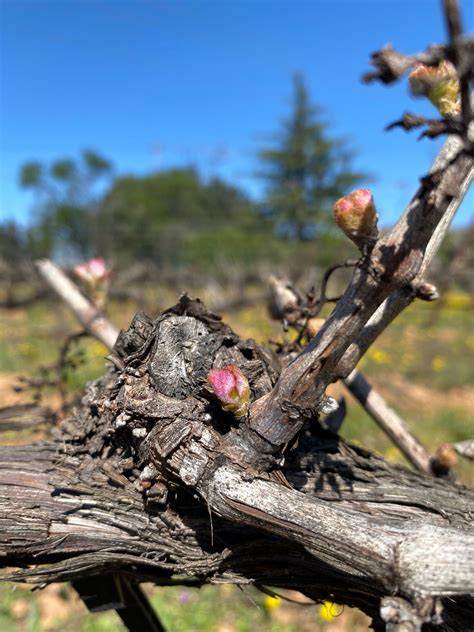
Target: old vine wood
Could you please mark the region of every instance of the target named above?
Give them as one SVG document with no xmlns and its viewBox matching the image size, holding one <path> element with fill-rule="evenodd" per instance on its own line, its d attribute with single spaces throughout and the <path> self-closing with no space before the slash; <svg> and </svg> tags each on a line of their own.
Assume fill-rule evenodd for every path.
<svg viewBox="0 0 474 632">
<path fill-rule="evenodd" d="M 236 335 L 200 303 L 186 297 L 154 321 L 139 313 L 128 331 L 121 333 L 114 349 L 115 360 L 104 377 L 90 385 L 76 414 L 63 422 L 50 441 L 30 446 L 0 448 L 1 540 L 4 566 L 21 568 L 2 578 L 37 583 L 68 581 L 97 574 L 126 573 L 138 581 L 153 581 L 160 584 L 219 582 L 251 583 L 295 589 L 314 599 L 331 598 L 360 608 L 373 617 L 375 626 L 383 630 L 379 607 L 384 597 L 396 596 L 413 604 L 435 630 L 438 619 L 446 630 L 469 630 L 474 606 L 465 594 L 474 591 L 474 531 L 472 522 L 473 492 L 447 481 L 435 479 L 390 464 L 322 429 L 315 418 L 284 457 L 252 429 L 247 421 L 237 423 L 232 415 L 223 411 L 207 388 L 205 377 L 211 365 L 237 364 L 248 378 L 256 400 L 274 387 L 282 370 L 276 358 L 266 349 Z"/>
</svg>

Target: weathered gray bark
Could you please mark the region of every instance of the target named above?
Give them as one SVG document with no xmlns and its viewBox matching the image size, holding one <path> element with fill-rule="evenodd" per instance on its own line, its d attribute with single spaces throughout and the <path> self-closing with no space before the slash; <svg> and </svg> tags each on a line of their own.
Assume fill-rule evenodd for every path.
<svg viewBox="0 0 474 632">
<path fill-rule="evenodd" d="M 370 254 L 362 258 L 348 287 L 325 324 L 299 356 L 283 370 L 278 381 L 270 393 L 256 402 L 253 407 L 251 424 L 254 430 L 274 444 L 290 442 L 300 430 L 304 417 L 316 412 L 328 385 L 338 377 L 346 377 L 355 367 L 359 359 L 383 330 L 416 296 L 416 286 L 423 281 L 423 276 L 441 238 L 472 180 L 474 171 L 474 158 L 464 151 L 462 142 L 451 136 L 434 162 L 429 175 L 423 179 L 421 185 L 395 226 L 384 236 L 377 240 Z M 282 411 L 286 412 L 286 422 L 282 423 Z"/>
<path fill-rule="evenodd" d="M 382 599 L 395 596 L 431 629 L 471 630 L 474 607 L 466 595 L 474 591 L 474 530 L 472 522 L 473 491 L 393 466 L 323 430 L 314 417 L 296 443 L 284 453 L 255 433 L 246 417 L 240 421 L 223 411 L 205 385 L 209 367 L 237 363 L 250 381 L 254 399 L 270 391 L 281 373 L 279 363 L 268 351 L 238 337 L 198 303 L 185 299 L 153 322 L 142 314 L 120 337 L 114 351 L 114 364 L 104 378 L 89 386 L 81 408 L 60 427 L 52 441 L 31 446 L 0 449 L 0 549 L 4 567 L 21 567 L 2 578 L 35 583 L 71 580 L 89 575 L 119 572 L 159 583 L 248 582 L 296 589 L 315 599 L 331 598 L 337 602 L 357 606 L 373 617 L 377 629 L 385 629 L 380 614 L 394 613 Z"/>
</svg>

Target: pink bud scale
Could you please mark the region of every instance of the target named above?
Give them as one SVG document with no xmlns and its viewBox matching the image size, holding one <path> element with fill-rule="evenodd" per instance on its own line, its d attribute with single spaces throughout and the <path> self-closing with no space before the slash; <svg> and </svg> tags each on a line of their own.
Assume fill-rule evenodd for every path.
<svg viewBox="0 0 474 632">
<path fill-rule="evenodd" d="M 334 205 L 333 210 L 336 223 L 347 236 L 361 249 L 366 245 L 377 238 L 378 234 L 378 229 L 377 224 L 378 216 L 374 203 L 372 193 L 367 189 L 359 189 L 352 192 L 348 195 L 338 200 Z"/>
<path fill-rule="evenodd" d="M 222 368 L 212 369 L 209 373 L 207 379 L 214 393 L 218 397 L 222 404 L 223 409 L 233 413 L 237 416 L 242 416 L 246 414 L 249 408 L 250 396 L 249 382 L 237 365 L 229 365 Z"/>
</svg>

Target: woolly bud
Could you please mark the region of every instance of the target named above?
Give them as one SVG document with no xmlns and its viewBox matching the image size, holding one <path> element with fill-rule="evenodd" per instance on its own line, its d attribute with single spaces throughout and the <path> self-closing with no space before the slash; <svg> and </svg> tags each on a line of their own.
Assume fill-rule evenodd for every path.
<svg viewBox="0 0 474 632">
<path fill-rule="evenodd" d="M 359 189 L 338 200 L 334 205 L 333 210 L 336 223 L 343 232 L 362 250 L 367 245 L 374 241 L 378 236 L 378 229 L 377 224 L 378 216 L 374 203 L 372 193 L 367 189 Z"/>
<path fill-rule="evenodd" d="M 430 302 L 439 299 L 439 293 L 435 285 L 427 282 L 422 282 L 416 289 L 416 297 L 422 300 Z"/>
<path fill-rule="evenodd" d="M 446 468 L 450 468 L 454 466 L 457 462 L 457 456 L 456 451 L 453 445 L 449 443 L 444 443 L 437 448 L 436 453 L 436 457 L 440 465 Z"/>
<path fill-rule="evenodd" d="M 411 93 L 415 96 L 423 96 L 427 97 L 443 116 L 460 112 L 460 92 L 458 76 L 454 67 L 450 62 L 443 61 L 436 67 L 429 66 L 420 63 L 416 64 L 409 77 Z"/>
<path fill-rule="evenodd" d="M 250 390 L 248 380 L 237 366 L 233 365 L 229 365 L 219 369 L 212 369 L 208 375 L 208 381 L 213 391 L 222 403 L 222 408 L 227 411 L 239 416 L 245 415 L 248 411 L 250 399 Z"/>
<path fill-rule="evenodd" d="M 271 275 L 269 278 L 270 294 L 269 310 L 272 318 L 279 319 L 285 318 L 293 313 L 298 312 L 300 308 L 298 296 L 291 286 L 289 282 Z"/>
</svg>

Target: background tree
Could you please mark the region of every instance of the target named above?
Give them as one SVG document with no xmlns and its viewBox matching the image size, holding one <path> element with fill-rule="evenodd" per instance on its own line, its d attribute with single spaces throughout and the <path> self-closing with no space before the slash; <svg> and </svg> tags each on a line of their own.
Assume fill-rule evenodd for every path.
<svg viewBox="0 0 474 632">
<path fill-rule="evenodd" d="M 31 189 L 36 193 L 36 204 L 34 217 L 28 232 L 28 239 L 33 256 L 56 255 L 67 255 L 83 258 L 92 256 L 94 248 L 94 224 L 93 219 L 99 185 L 107 181 L 112 172 L 112 165 L 106 158 L 91 150 L 83 150 L 79 160 L 63 159 L 55 160 L 48 167 L 36 161 L 26 163 L 20 170 L 20 186 Z"/>
<path fill-rule="evenodd" d="M 200 239 L 210 233 L 221 236 L 229 231 L 240 234 L 245 231 L 249 222 L 257 223 L 258 218 L 255 205 L 243 191 L 217 177 L 205 182 L 195 168 L 190 167 L 163 171 L 143 176 L 127 176 L 117 179 L 98 206 L 96 217 L 98 249 L 103 255 L 120 263 L 137 260 L 177 266 L 188 262 L 188 252 L 194 250 Z M 225 244 L 219 243 L 218 250 L 225 250 Z"/>
<path fill-rule="evenodd" d="M 352 165 L 353 154 L 344 139 L 328 137 L 327 124 L 320 119 L 321 109 L 310 102 L 310 97 L 303 78 L 300 74 L 295 74 L 293 81 L 293 102 L 290 116 L 283 121 L 282 127 L 276 136 L 276 146 L 262 149 L 258 155 L 264 167 L 260 175 L 268 184 L 265 203 L 265 213 L 273 223 L 275 232 L 283 237 L 300 241 L 310 239 L 319 233 L 328 230 L 331 225 L 329 221 L 332 203 L 363 179 L 367 179 L 367 175 L 353 170 Z"/>
<path fill-rule="evenodd" d="M 35 214 L 28 230 L 28 240 L 32 256 L 60 256 L 64 260 L 84 259 L 99 253 L 119 267 L 134 261 L 149 262 L 174 269 L 190 265 L 199 270 L 229 270 L 229 266 L 246 267 L 262 262 L 292 262 L 297 270 L 303 269 L 307 263 L 325 265 L 332 261 L 333 248 L 341 246 L 350 256 L 350 246 L 342 246 L 340 235 L 330 229 L 332 225 L 329 221 L 331 204 L 364 176 L 350 167 L 352 155 L 344 141 L 329 138 L 326 133 L 326 124 L 318 119 L 320 109 L 312 105 L 302 78 L 296 74 L 294 81 L 294 104 L 292 113 L 278 138 L 278 148 L 262 149 L 260 156 L 266 168 L 263 174 L 269 183 L 265 204 L 266 213 L 258 213 L 259 205 L 241 189 L 217 177 L 205 180 L 194 167 L 170 169 L 142 176 L 126 175 L 112 180 L 111 163 L 96 152 L 83 151 L 79 160 L 59 159 L 47 166 L 35 161 L 24 164 L 20 174 L 20 185 L 36 192 Z M 320 239 L 317 258 L 291 242 L 309 240 L 317 235 Z"/>
<path fill-rule="evenodd" d="M 24 239 L 32 257 L 51 256 L 73 261 L 101 254 L 119 268 L 127 266 L 132 262 L 150 263 L 169 270 L 189 268 L 219 276 L 233 270 L 253 269 L 256 264 L 280 264 L 291 272 L 302 270 L 308 265 L 328 265 L 332 260 L 335 247 L 350 257 L 351 247 L 334 231 L 321 237 L 316 256 L 313 246 L 284 240 L 273 230 L 273 218 L 259 212 L 259 205 L 243 190 L 217 176 L 205 180 L 195 167 L 174 168 L 139 176 L 125 175 L 113 178 L 110 163 L 95 152 L 83 152 L 80 160 L 60 159 L 47 166 L 33 160 L 21 167 L 20 184 L 36 192 L 36 205 Z"/>
</svg>

